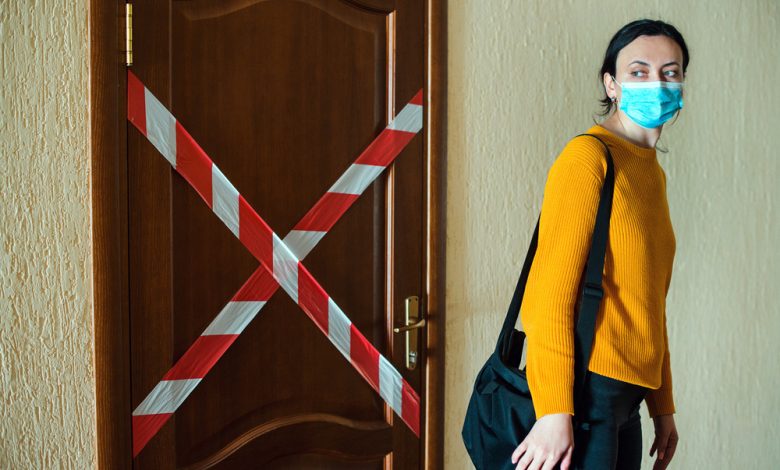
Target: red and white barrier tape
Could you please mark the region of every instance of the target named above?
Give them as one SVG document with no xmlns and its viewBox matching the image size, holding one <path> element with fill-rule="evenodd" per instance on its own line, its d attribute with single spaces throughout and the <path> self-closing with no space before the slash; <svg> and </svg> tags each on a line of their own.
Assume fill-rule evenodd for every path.
<svg viewBox="0 0 780 470">
<path fill-rule="evenodd" d="M 191 184 L 217 215 L 262 264 L 258 268 L 200 336 L 133 412 L 133 454 L 137 455 L 187 397 L 265 304 L 280 285 L 297 302 L 347 359 L 419 438 L 419 397 L 392 364 L 373 347 L 299 261 L 307 255 L 366 188 L 395 158 L 422 127 L 422 90 L 413 98 L 282 241 L 255 212 L 188 133 L 132 72 L 128 70 L 128 119 L 139 129 L 182 176 Z"/>
</svg>

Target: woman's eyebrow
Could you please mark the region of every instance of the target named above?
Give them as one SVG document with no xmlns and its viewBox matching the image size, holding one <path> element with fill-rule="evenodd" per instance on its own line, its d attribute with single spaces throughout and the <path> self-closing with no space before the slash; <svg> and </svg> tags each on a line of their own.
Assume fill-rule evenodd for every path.
<svg viewBox="0 0 780 470">
<path fill-rule="evenodd" d="M 644 61 L 640 60 L 634 60 L 633 62 L 629 63 L 629 66 L 634 64 L 638 64 L 646 66 L 650 66 L 650 64 Z M 678 65 L 679 67 L 679 63 L 676 61 L 672 61 L 663 65 L 662 68 L 665 67 L 672 65 Z"/>
</svg>

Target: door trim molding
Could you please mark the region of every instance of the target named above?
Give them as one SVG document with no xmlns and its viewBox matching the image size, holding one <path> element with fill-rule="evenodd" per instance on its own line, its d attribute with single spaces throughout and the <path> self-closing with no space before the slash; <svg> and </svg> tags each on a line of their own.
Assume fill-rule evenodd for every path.
<svg viewBox="0 0 780 470">
<path fill-rule="evenodd" d="M 124 62 L 124 0 L 90 0 L 89 12 L 90 40 L 91 171 L 92 177 L 94 348 L 96 385 L 96 428 L 98 469 L 128 469 L 132 467 L 129 328 L 127 285 L 128 281 L 127 256 L 127 162 L 126 89 L 126 68 Z"/>
<path fill-rule="evenodd" d="M 425 82 L 428 100 L 425 104 L 426 180 L 425 194 L 426 200 L 426 237 L 425 258 L 426 280 L 427 355 L 426 371 L 428 376 L 423 414 L 425 434 L 422 450 L 424 469 L 444 469 L 445 357 L 445 332 L 446 318 L 445 314 L 446 194 L 446 185 L 447 63 L 447 0 L 426 0 L 425 42 Z M 429 172 L 431 168 L 436 169 L 434 173 Z"/>
<path fill-rule="evenodd" d="M 95 362 L 97 459 L 100 469 L 132 469 L 129 319 L 128 297 L 127 180 L 126 67 L 124 63 L 124 0 L 90 0 L 90 106 L 93 261 L 94 346 Z M 427 243 L 425 248 L 427 335 L 427 348 L 435 353 L 427 355 L 428 384 L 422 416 L 426 439 L 421 441 L 424 469 L 443 469 L 445 355 L 444 347 L 445 309 L 446 118 L 446 0 L 426 0 L 425 79 L 427 90 L 425 141 L 426 169 L 435 168 L 435 173 L 426 172 L 425 199 Z"/>
</svg>

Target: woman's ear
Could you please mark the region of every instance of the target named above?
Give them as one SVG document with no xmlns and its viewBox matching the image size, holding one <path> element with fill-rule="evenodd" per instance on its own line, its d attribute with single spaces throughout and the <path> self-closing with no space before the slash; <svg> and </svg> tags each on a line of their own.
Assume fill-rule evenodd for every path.
<svg viewBox="0 0 780 470">
<path fill-rule="evenodd" d="M 610 74 L 605 72 L 603 76 L 603 81 L 606 94 L 608 98 L 614 102 L 617 97 L 617 92 L 615 82 Z"/>
</svg>

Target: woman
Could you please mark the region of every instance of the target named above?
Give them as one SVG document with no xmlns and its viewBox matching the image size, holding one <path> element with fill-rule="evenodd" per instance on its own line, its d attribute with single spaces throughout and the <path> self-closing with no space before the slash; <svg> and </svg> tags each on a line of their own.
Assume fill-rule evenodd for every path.
<svg viewBox="0 0 780 470">
<path fill-rule="evenodd" d="M 591 136 L 573 137 L 551 166 L 544 191 L 537 251 L 521 307 L 521 320 L 527 336 L 526 371 L 537 419 L 530 432 L 510 457 L 517 469 L 550 469 L 559 463 L 561 469 L 640 469 L 642 442 L 639 407 L 644 400 L 655 426 L 655 439 L 649 454 L 657 453 L 655 468 L 665 468 L 675 453 L 678 437 L 673 416 L 672 380 L 666 326 L 665 300 L 671 277 L 675 243 L 666 196 L 666 176 L 656 157 L 656 146 L 664 124 L 682 108 L 682 86 L 689 59 L 687 47 L 680 33 L 672 26 L 661 21 L 641 20 L 628 24 L 615 34 L 607 49 L 601 72 L 605 96 L 602 101 L 607 119 L 586 131 L 601 138 L 609 147 L 614 161 L 615 187 L 602 285 L 604 292 L 599 311 L 581 411 L 585 424 L 573 430 L 574 316 L 578 287 L 585 265 L 606 168 L 605 148 Z"/>
</svg>

